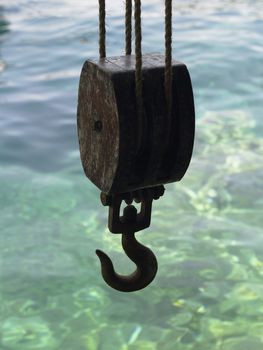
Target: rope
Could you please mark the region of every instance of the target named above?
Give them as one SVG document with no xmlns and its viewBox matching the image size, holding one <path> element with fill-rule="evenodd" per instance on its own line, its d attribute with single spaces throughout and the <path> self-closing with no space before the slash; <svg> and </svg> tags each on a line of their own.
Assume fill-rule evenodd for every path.
<svg viewBox="0 0 263 350">
<path fill-rule="evenodd" d="M 135 4 L 135 11 L 134 15 L 135 21 L 135 54 L 136 58 L 135 71 L 136 98 L 137 106 L 137 111 L 139 119 L 139 130 L 142 130 L 143 126 L 143 116 L 142 75 L 142 41 L 141 18 L 141 0 L 134 0 Z M 168 117 L 170 117 L 172 108 L 172 0 L 165 0 L 165 82 L 164 84 Z M 106 25 L 105 21 L 106 15 L 105 4 L 105 0 L 99 0 L 99 44 L 100 58 L 106 57 Z M 125 18 L 126 55 L 130 55 L 132 51 L 132 0 L 126 0 L 126 20 Z M 139 140 L 141 139 L 139 135 Z"/>
<path fill-rule="evenodd" d="M 126 55 L 131 55 L 132 51 L 132 0 L 126 0 L 126 13 L 125 24 L 126 30 L 125 34 L 126 38 Z"/>
<path fill-rule="evenodd" d="M 142 43 L 141 20 L 141 0 L 135 0 L 135 53 L 136 59 L 135 76 L 136 92 L 137 110 L 140 126 L 139 124 L 139 129 L 142 133 L 143 132 L 142 128 L 143 128 L 143 108 L 142 85 L 142 49 L 141 45 Z M 139 135 L 139 141 L 141 138 Z"/>
<path fill-rule="evenodd" d="M 106 28 L 105 19 L 106 15 L 105 4 L 105 0 L 99 0 L 99 48 L 100 58 L 102 58 L 106 57 Z"/>
<path fill-rule="evenodd" d="M 167 108 L 168 115 L 170 116 L 172 107 L 172 0 L 165 0 L 165 52 L 166 50 L 165 57 L 165 89 Z"/>
</svg>

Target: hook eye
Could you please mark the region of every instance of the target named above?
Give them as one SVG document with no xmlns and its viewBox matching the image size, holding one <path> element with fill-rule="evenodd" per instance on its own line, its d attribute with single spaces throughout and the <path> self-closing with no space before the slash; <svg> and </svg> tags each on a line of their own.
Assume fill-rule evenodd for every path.
<svg viewBox="0 0 263 350">
<path fill-rule="evenodd" d="M 134 233 L 123 233 L 122 236 L 122 245 L 124 250 L 127 255 L 136 265 L 136 270 L 131 274 L 127 276 L 116 273 L 112 262 L 110 258 L 105 253 L 100 250 L 96 250 L 96 253 L 100 260 L 102 276 L 106 283 L 111 287 L 119 291 L 126 292 L 131 292 L 140 290 L 144 288 L 152 282 L 155 277 L 157 272 L 158 266 L 157 260 L 153 252 L 147 247 L 139 243 L 136 239 Z"/>
</svg>

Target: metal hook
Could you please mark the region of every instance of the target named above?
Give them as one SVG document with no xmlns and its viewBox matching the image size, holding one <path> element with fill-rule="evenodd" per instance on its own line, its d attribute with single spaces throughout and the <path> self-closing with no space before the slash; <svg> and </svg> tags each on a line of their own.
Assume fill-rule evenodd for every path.
<svg viewBox="0 0 263 350">
<path fill-rule="evenodd" d="M 158 267 L 157 259 L 152 251 L 147 247 L 141 244 L 136 240 L 134 232 L 122 233 L 122 245 L 124 250 L 127 255 L 137 266 L 136 270 L 131 275 L 127 276 L 120 275 L 116 273 L 112 262 L 110 258 L 105 253 L 100 250 L 96 250 L 96 253 L 100 260 L 102 276 L 105 281 L 110 287 L 123 292 L 133 292 L 144 288 L 152 282 L 156 275 Z M 131 220 L 137 213 L 136 208 L 130 204 L 129 206 L 125 208 L 124 213 L 125 217 L 129 217 Z"/>
</svg>

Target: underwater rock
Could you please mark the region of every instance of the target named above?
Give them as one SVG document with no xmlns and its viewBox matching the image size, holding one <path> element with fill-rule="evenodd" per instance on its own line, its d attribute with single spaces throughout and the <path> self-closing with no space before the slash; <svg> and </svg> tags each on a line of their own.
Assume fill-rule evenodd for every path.
<svg viewBox="0 0 263 350">
<path fill-rule="evenodd" d="M 74 303 L 78 308 L 83 309 L 87 307 L 91 307 L 95 309 L 101 308 L 100 307 L 105 309 L 110 303 L 110 302 L 109 298 L 105 294 L 104 290 L 99 287 L 93 286 L 89 287 L 86 287 L 73 293 L 73 297 Z"/>
<path fill-rule="evenodd" d="M 204 284 L 199 289 L 202 294 L 205 298 L 209 298 L 218 300 L 218 299 L 222 292 L 219 284 L 215 282 L 204 282 Z"/>
<path fill-rule="evenodd" d="M 137 341 L 133 344 L 129 345 L 123 345 L 121 349 L 119 350 L 157 350 L 157 344 L 154 342 L 149 341 L 151 340 L 147 340 L 143 341 Z"/>
<path fill-rule="evenodd" d="M 248 334 L 255 337 L 260 338 L 263 346 L 263 322 L 254 322 L 256 323 L 251 323 L 248 328 Z"/>
<path fill-rule="evenodd" d="M 24 350 L 51 349 L 58 345 L 57 341 L 54 336 L 48 325 L 45 321 L 38 317 L 30 318 L 24 318 L 10 317 L 9 319 L 5 320 L 1 326 L 1 331 L 2 335 L 1 340 L 2 346 L 7 349 L 14 350 Z"/>
<path fill-rule="evenodd" d="M 246 265 L 235 262 L 235 263 L 232 264 L 232 268 L 231 272 L 226 276 L 227 280 L 240 281 L 245 281 L 249 280 L 250 274 L 249 269 Z"/>
<path fill-rule="evenodd" d="M 37 301 L 28 299 L 29 300 L 23 299 L 17 299 L 8 303 L 9 305 L 10 311 L 15 314 L 18 314 L 25 317 L 34 316 L 38 315 L 41 311 L 43 306 L 39 303 Z"/>
<path fill-rule="evenodd" d="M 249 350 L 247 349 L 256 350 L 262 350 L 263 346 L 263 342 L 261 342 L 259 338 L 253 337 L 242 337 L 240 338 L 233 338 L 227 339 L 223 341 L 219 349 L 220 350 Z"/>
<path fill-rule="evenodd" d="M 157 342 L 157 346 L 156 350 L 174 350 L 172 349 L 181 350 L 189 350 L 193 349 L 194 337 L 192 333 L 189 329 L 181 327 L 173 327 L 165 332 Z"/>
<path fill-rule="evenodd" d="M 228 153 L 232 149 L 238 150 L 240 147 L 244 149 L 246 148 L 246 143 L 244 143 L 247 139 L 252 140 L 252 129 L 255 128 L 255 121 L 250 115 L 242 110 L 226 110 L 221 112 L 206 112 L 202 118 L 197 121 L 197 129 L 201 131 L 196 136 L 196 145 L 195 149 L 198 154 L 204 154 L 210 151 L 219 149 L 224 153 Z M 231 149 L 228 148 L 229 145 Z"/>
<path fill-rule="evenodd" d="M 177 313 L 172 317 L 171 317 L 167 323 L 173 327 L 176 326 L 181 326 L 186 325 L 190 323 L 193 317 L 193 315 L 189 312 L 179 312 L 181 313 Z"/>
<path fill-rule="evenodd" d="M 257 283 L 248 282 L 250 283 L 241 283 L 236 285 L 233 289 L 228 295 L 228 298 L 235 300 L 238 302 L 242 302 L 258 300 L 259 299 L 263 301 L 263 286 L 261 283 L 255 284 Z"/>
<path fill-rule="evenodd" d="M 207 339 L 211 338 L 214 339 L 218 339 L 227 337 L 232 336 L 243 335 L 245 331 L 246 333 L 247 328 L 247 324 L 245 320 L 239 320 L 223 321 L 219 319 L 213 318 L 204 318 L 201 323 L 202 331 L 206 338 Z"/>
<path fill-rule="evenodd" d="M 189 173 L 182 182 L 183 187 L 177 186 L 179 191 L 182 190 L 189 198 L 190 202 L 197 212 L 216 215 L 223 211 L 231 211 L 231 208 L 249 208 L 255 204 L 255 198 L 259 199 L 260 208 L 263 209 L 261 200 L 263 193 L 263 189 L 261 183 L 263 168 L 263 139 L 255 136 L 253 132 L 255 125 L 254 121 L 245 113 L 241 111 L 230 111 L 217 114 L 211 113 L 207 113 L 197 124 L 198 130 L 194 156 Z"/>
</svg>

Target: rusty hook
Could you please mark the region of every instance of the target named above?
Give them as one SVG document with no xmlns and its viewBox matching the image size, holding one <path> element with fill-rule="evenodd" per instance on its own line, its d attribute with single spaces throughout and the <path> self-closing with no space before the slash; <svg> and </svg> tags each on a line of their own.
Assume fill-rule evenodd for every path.
<svg viewBox="0 0 263 350">
<path fill-rule="evenodd" d="M 152 282 L 156 275 L 158 267 L 157 259 L 152 251 L 147 247 L 141 244 L 136 240 L 134 232 L 122 233 L 122 245 L 125 252 L 130 259 L 136 264 L 137 268 L 131 275 L 125 276 L 116 273 L 112 261 L 105 253 L 100 250 L 96 250 L 96 253 L 100 260 L 102 276 L 105 281 L 110 287 L 123 292 L 133 292 L 144 288 Z M 130 215 L 131 216 L 136 215 L 135 208 L 131 205 L 124 209 L 126 210 L 126 216 Z"/>
</svg>

